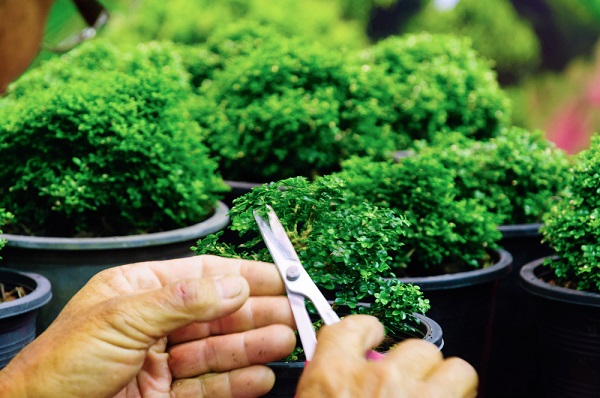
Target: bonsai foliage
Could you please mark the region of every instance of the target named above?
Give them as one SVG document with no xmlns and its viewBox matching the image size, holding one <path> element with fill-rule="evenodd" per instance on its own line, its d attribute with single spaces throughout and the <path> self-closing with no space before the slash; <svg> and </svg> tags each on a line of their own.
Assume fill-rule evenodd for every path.
<svg viewBox="0 0 600 398">
<path fill-rule="evenodd" d="M 358 21 L 342 17 L 342 6 L 337 1 L 323 0 L 281 0 L 274 2 L 267 0 L 223 0 L 219 1 L 203 0 L 174 0 L 167 2 L 159 0 L 146 0 L 138 4 L 133 11 L 122 13 L 114 13 L 111 19 L 111 23 L 104 34 L 116 41 L 134 43 L 156 40 L 167 40 L 185 44 L 197 44 L 205 42 L 210 35 L 221 26 L 238 24 L 241 20 L 257 22 L 275 27 L 280 33 L 290 37 L 297 36 L 304 37 L 312 41 L 318 41 L 331 48 L 347 47 L 352 48 L 360 48 L 368 44 L 366 33 Z"/>
<path fill-rule="evenodd" d="M 392 126 L 398 137 L 397 149 L 409 148 L 414 140 L 422 139 L 431 140 L 435 134 L 456 131 L 476 139 L 492 138 L 509 120 L 509 103 L 507 97 L 500 88 L 496 79 L 496 75 L 488 61 L 478 55 L 472 48 L 469 39 L 446 35 L 435 35 L 424 33 L 390 37 L 379 42 L 360 54 L 359 61 L 375 67 L 382 67 L 394 80 L 389 89 L 393 96 L 389 113 L 396 116 Z"/>
<path fill-rule="evenodd" d="M 395 279 L 391 267 L 391 255 L 401 247 L 407 223 L 403 217 L 395 215 L 391 210 L 378 208 L 366 203 L 357 203 L 351 206 L 346 201 L 346 190 L 342 181 L 327 175 L 313 182 L 303 177 L 296 177 L 260 186 L 235 201 L 230 213 L 231 225 L 227 228 L 238 233 L 241 242 L 237 247 L 221 241 L 222 231 L 199 240 L 194 250 L 198 254 L 213 254 L 272 262 L 272 258 L 262 242 L 252 211 L 266 211 L 265 204 L 271 205 L 279 217 L 303 264 L 317 285 L 324 290 L 335 291 L 335 305 L 350 308 L 351 313 L 367 312 L 376 316 L 390 329 L 406 331 L 411 329 L 406 320 L 413 320 L 413 312 L 424 313 L 430 307 L 418 287 L 405 284 Z M 360 301 L 373 301 L 369 307 L 356 306 Z"/>
<path fill-rule="evenodd" d="M 390 209 L 406 217 L 410 224 L 406 229 L 406 235 L 402 240 L 404 244 L 394 255 L 393 270 L 399 276 L 419 276 L 444 274 L 480 268 L 490 264 L 490 260 L 487 250 L 496 248 L 501 233 L 497 230 L 497 218 L 483 206 L 470 199 L 459 197 L 455 186 L 452 172 L 434 157 L 416 154 L 402 159 L 398 162 L 375 162 L 368 159 L 355 157 L 343 163 L 342 171 L 334 175 L 346 181 L 345 188 L 357 202 L 366 201 L 378 207 Z"/>
<path fill-rule="evenodd" d="M 557 283 L 570 288 L 600 293 L 600 199 L 598 195 L 600 188 L 600 137 L 596 134 L 592 138 L 590 149 L 578 153 L 569 183 L 570 195 L 558 203 L 554 205 L 544 218 L 545 223 L 542 227 L 543 238 L 555 251 L 557 259 L 548 260 L 544 263 L 553 269 L 557 278 Z"/>
<path fill-rule="evenodd" d="M 4 208 L 0 208 L 0 228 L 4 227 L 4 226 L 12 220 L 14 216 Z M 7 241 L 6 239 L 2 238 L 0 238 L 0 250 L 4 247 Z M 2 230 L 0 230 L 0 234 L 3 234 Z"/>
<path fill-rule="evenodd" d="M 154 52 L 150 50 L 146 57 L 137 52 L 123 70 L 90 70 L 76 66 L 68 82 L 48 83 L 45 90 L 24 90 L 19 98 L 8 101 L 0 109 L 0 161 L 3 165 L 0 175 L 0 206 L 11 207 L 15 216 L 15 223 L 10 226 L 10 232 L 50 236 L 121 235 L 170 229 L 201 221 L 212 213 L 219 193 L 227 187 L 216 173 L 217 165 L 197 138 L 198 127 L 180 108 L 190 90 L 186 81 Z M 165 67 L 153 66 L 155 61 Z"/>
<path fill-rule="evenodd" d="M 317 44 L 291 39 L 283 39 L 267 43 L 244 57 L 239 57 L 218 74 L 197 105 L 196 117 L 205 132 L 207 145 L 220 157 L 220 166 L 223 174 L 227 179 L 263 182 L 300 175 L 310 177 L 339 168 L 339 161 L 344 155 L 344 108 L 352 80 L 350 74 L 345 71 L 342 58 Z"/>
<path fill-rule="evenodd" d="M 473 47 L 481 56 L 493 60 L 495 69 L 505 81 L 515 81 L 534 71 L 540 60 L 540 44 L 534 31 L 528 21 L 519 17 L 510 0 L 488 0 L 484 2 L 477 0 L 460 0 L 452 9 L 442 9 L 432 1 L 428 1 L 425 7 L 409 23 L 406 30 L 412 32 L 449 33 L 467 37 L 472 41 Z M 507 45 L 507 38 L 510 38 L 510 45 Z"/>
<path fill-rule="evenodd" d="M 498 215 L 500 224 L 541 223 L 542 217 L 564 192 L 569 176 L 570 161 L 565 152 L 556 148 L 555 144 L 545 139 L 543 131 L 529 131 L 515 126 L 502 131 L 498 136 L 486 141 L 477 141 L 456 135 L 442 137 L 432 145 L 420 148 L 420 156 L 440 160 L 452 173 L 461 198 L 473 198 L 485 206 L 492 212 Z"/>
</svg>

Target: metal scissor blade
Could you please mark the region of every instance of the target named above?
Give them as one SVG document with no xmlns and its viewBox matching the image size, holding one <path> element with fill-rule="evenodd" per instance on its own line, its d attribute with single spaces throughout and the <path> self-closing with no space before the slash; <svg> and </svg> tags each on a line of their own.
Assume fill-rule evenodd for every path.
<svg viewBox="0 0 600 398">
<path fill-rule="evenodd" d="M 307 360 L 311 360 L 315 351 L 317 342 L 316 338 L 316 334 L 313 327 L 313 323 L 305 307 L 305 301 L 303 297 L 292 293 L 288 293 L 288 298 L 294 317 L 304 352 Z"/>
</svg>

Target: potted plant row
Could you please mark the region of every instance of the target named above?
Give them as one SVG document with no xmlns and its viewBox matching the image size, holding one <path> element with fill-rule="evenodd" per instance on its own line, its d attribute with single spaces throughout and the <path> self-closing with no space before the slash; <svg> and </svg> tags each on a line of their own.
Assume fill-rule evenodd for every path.
<svg viewBox="0 0 600 398">
<path fill-rule="evenodd" d="M 533 346 L 535 339 L 533 316 L 533 307 L 520 286 L 519 279 L 520 268 L 528 262 L 551 253 L 550 247 L 542 241 L 540 230 L 543 216 L 565 193 L 571 165 L 570 157 L 547 139 L 542 131 L 530 131 L 516 127 L 502 129 L 497 136 L 487 140 L 471 140 L 459 134 L 439 136 L 432 145 L 421 147 L 420 154 L 440 160 L 453 174 L 460 197 L 472 198 L 498 216 L 499 229 L 502 235 L 498 245 L 512 254 L 513 259 L 512 270 L 499 284 L 496 299 L 497 320 L 494 325 L 489 377 L 487 385 L 487 396 L 493 397 L 516 396 L 531 396 L 538 391 L 536 376 L 530 370 L 535 362 L 535 355 L 522 355 Z M 508 384 L 504 381 L 510 374 L 512 382 Z"/>
<path fill-rule="evenodd" d="M 523 286 L 535 304 L 535 319 L 537 328 L 536 351 L 537 366 L 540 370 L 538 382 L 545 397 L 594 397 L 600 395 L 600 277 L 598 257 L 599 249 L 599 237 L 598 221 L 600 204 L 598 200 L 600 163 L 600 138 L 597 134 L 592 139 L 590 148 L 581 152 L 576 156 L 571 177 L 568 183 L 568 196 L 553 206 L 545 216 L 542 228 L 543 239 L 553 248 L 553 255 L 534 260 L 522 267 L 520 274 Z"/>
<path fill-rule="evenodd" d="M 419 288 L 396 279 L 390 266 L 393 253 L 402 246 L 407 224 L 406 219 L 390 210 L 378 208 L 366 203 L 350 201 L 342 180 L 332 176 L 325 176 L 312 182 L 304 177 L 295 177 L 255 187 L 248 193 L 236 199 L 230 213 L 232 222 L 228 228 L 240 235 L 238 242 L 232 245 L 221 231 L 199 240 L 194 249 L 197 254 L 209 253 L 238 258 L 272 261 L 269 253 L 263 243 L 253 216 L 253 210 L 264 208 L 265 204 L 271 205 L 279 217 L 308 273 L 341 315 L 353 313 L 367 313 L 377 316 L 384 324 L 389 336 L 397 340 L 409 337 L 423 338 L 441 347 L 443 343 L 442 330 L 434 320 L 423 315 L 429 308 L 429 303 Z M 292 396 L 304 362 L 299 348 L 287 361 L 271 364 L 279 377 L 271 396 Z"/>
<path fill-rule="evenodd" d="M 73 294 L 83 286 L 91 276 L 103 268 L 132 262 L 194 255 L 189 248 L 199 237 L 223 228 L 228 222 L 227 207 L 218 200 L 227 187 L 218 173 L 217 164 L 199 138 L 199 127 L 183 109 L 191 88 L 188 76 L 176 52 L 167 44 L 149 43 L 123 53 L 108 44 L 97 41 L 82 46 L 73 52 L 30 71 L 12 86 L 7 97 L 1 100 L 0 117 L 0 205 L 11 209 L 15 219 L 5 227 L 5 264 L 14 269 L 37 272 L 47 277 L 55 288 L 55 294 L 50 304 L 42 309 L 41 330 L 49 325 Z"/>
</svg>

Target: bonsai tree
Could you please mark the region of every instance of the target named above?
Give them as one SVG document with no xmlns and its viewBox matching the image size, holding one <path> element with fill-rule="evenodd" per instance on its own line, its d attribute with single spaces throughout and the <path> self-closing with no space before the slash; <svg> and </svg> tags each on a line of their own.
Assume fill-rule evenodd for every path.
<svg viewBox="0 0 600 398">
<path fill-rule="evenodd" d="M 294 176 L 314 177 L 339 169 L 339 162 L 351 153 L 370 153 L 383 157 L 395 150 L 384 106 L 371 93 L 378 88 L 385 89 L 384 84 L 374 87 L 371 68 L 345 67 L 343 57 L 318 44 L 294 39 L 281 38 L 267 43 L 228 64 L 201 93 L 194 107 L 194 115 L 203 129 L 206 143 L 220 160 L 220 170 L 227 180 L 266 182 Z"/>
<path fill-rule="evenodd" d="M 395 214 L 390 210 L 375 207 L 367 203 L 350 204 L 347 200 L 347 193 L 343 181 L 327 175 L 312 182 L 303 177 L 290 178 L 257 187 L 245 195 L 236 199 L 230 213 L 231 221 L 230 230 L 238 233 L 240 244 L 234 245 L 224 240 L 222 231 L 199 240 L 194 250 L 199 254 L 216 254 L 229 257 L 252 259 L 272 262 L 272 258 L 262 242 L 253 214 L 253 210 L 261 211 L 269 203 L 278 215 L 307 271 L 319 287 L 335 296 L 335 305 L 347 307 L 351 313 L 369 313 L 378 317 L 389 330 L 410 331 L 414 313 L 425 313 L 429 306 L 418 287 L 405 284 L 395 279 L 390 265 L 392 254 L 402 246 L 407 223 L 405 218 Z M 363 301 L 370 301 L 371 305 L 367 307 L 356 305 Z"/>
<path fill-rule="evenodd" d="M 600 255 L 598 222 L 600 205 L 598 194 L 600 187 L 598 176 L 600 172 L 600 139 L 599 135 L 593 135 L 589 149 L 581 152 L 577 155 L 569 183 L 569 196 L 554 205 L 544 217 L 544 224 L 541 229 L 544 241 L 548 243 L 555 251 L 556 259 L 546 259 L 545 264 L 553 269 L 556 276 L 555 283 L 568 288 L 600 293 Z"/>
<path fill-rule="evenodd" d="M 380 103 L 389 105 L 388 114 L 393 116 L 392 129 L 397 135 L 396 150 L 410 148 L 414 140 L 424 139 L 430 141 L 436 134 L 456 131 L 475 139 L 485 139 L 494 136 L 509 122 L 510 110 L 508 98 L 499 86 L 489 61 L 481 57 L 472 47 L 468 39 L 449 35 L 422 33 L 388 37 L 360 53 L 354 61 L 372 68 L 382 68 L 393 80 L 387 92 L 382 92 L 383 97 Z M 392 101 L 388 101 L 389 92 L 392 92 Z"/>
<path fill-rule="evenodd" d="M 41 69 L 31 78 L 17 84 L 24 89 L 16 96 L 8 98 L 0 108 L 0 157 L 4 163 L 0 175 L 0 206 L 10 206 L 15 216 L 14 222 L 6 228 L 6 232 L 30 235 L 57 236 L 91 236 L 126 235 L 143 232 L 153 232 L 185 226 L 202 221 L 212 213 L 221 192 L 227 189 L 217 172 L 217 163 L 208 156 L 208 149 L 198 140 L 199 128 L 183 110 L 182 104 L 191 92 L 187 75 L 167 51 L 148 44 L 122 58 L 110 56 L 110 50 L 97 54 L 91 50 L 81 49 L 79 61 L 68 65 L 64 59 L 50 65 L 48 75 Z M 104 62 L 91 62 L 99 56 Z"/>
<path fill-rule="evenodd" d="M 555 144 L 545 138 L 544 134 L 541 130 L 531 131 L 516 127 L 512 127 L 503 130 L 499 135 L 487 141 L 476 141 L 457 134 L 442 136 L 431 145 L 425 145 L 419 148 L 419 156 L 439 159 L 454 177 L 455 184 L 460 198 L 473 198 L 497 215 L 501 224 L 519 224 L 538 223 L 542 221 L 542 217 L 564 192 L 569 176 L 570 160 L 565 152 L 557 148 Z"/>
<path fill-rule="evenodd" d="M 501 235 L 497 229 L 498 217 L 471 198 L 461 198 L 455 186 L 453 174 L 441 161 L 431 156 L 421 156 L 417 153 L 402 159 L 398 162 L 387 161 L 375 162 L 367 158 L 354 157 L 344 162 L 341 171 L 334 175 L 345 181 L 345 188 L 357 203 L 366 201 L 377 207 L 390 209 L 406 217 L 410 225 L 405 230 L 404 245 L 395 251 L 392 266 L 395 274 L 400 277 L 408 276 L 412 277 L 445 274 L 481 268 L 491 264 L 492 260 L 488 251 L 496 248 Z"/>
<path fill-rule="evenodd" d="M 483 2 L 476 0 L 459 0 L 453 8 L 445 9 L 437 5 L 435 1 L 429 0 L 420 12 L 411 19 L 403 32 L 428 32 L 434 34 L 453 34 L 468 37 L 472 42 L 473 47 L 481 56 L 494 61 L 494 68 L 498 73 L 502 82 L 513 83 L 535 71 L 540 61 L 540 44 L 535 32 L 528 21 L 520 17 L 509 0 L 490 0 Z M 507 37 L 511 38 L 510 45 L 506 45 Z"/>
</svg>

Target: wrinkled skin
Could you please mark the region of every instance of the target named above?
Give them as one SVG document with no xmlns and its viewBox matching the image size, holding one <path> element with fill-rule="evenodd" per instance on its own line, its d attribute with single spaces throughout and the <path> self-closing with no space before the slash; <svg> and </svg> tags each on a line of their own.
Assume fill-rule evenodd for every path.
<svg viewBox="0 0 600 398">
<path fill-rule="evenodd" d="M 287 299 L 282 295 L 284 288 L 277 270 L 272 264 L 220 258 L 212 256 L 198 256 L 185 259 L 143 263 L 113 268 L 99 273 L 73 298 L 50 327 L 19 354 L 0 374 L 0 390 L 12 397 L 210 397 L 255 397 L 268 393 L 274 382 L 274 375 L 268 367 L 261 365 L 289 355 L 295 346 L 294 323 Z"/>
</svg>

